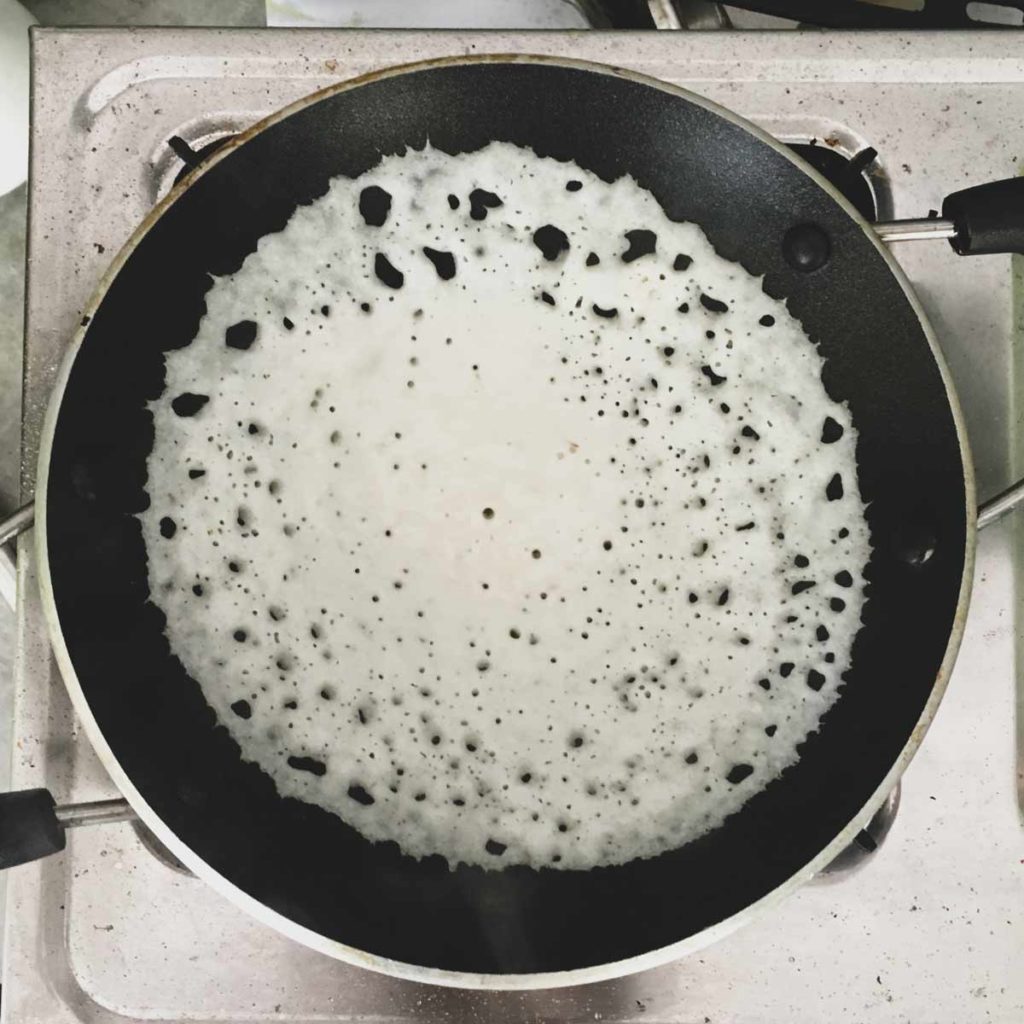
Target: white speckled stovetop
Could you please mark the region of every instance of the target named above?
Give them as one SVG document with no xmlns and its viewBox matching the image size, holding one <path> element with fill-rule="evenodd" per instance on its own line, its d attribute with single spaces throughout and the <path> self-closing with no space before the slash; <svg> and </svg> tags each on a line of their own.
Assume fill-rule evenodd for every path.
<svg viewBox="0 0 1024 1024">
<path fill-rule="evenodd" d="M 735 935 L 686 961 L 621 982 L 549 993 L 472 995 L 389 981 L 311 953 L 250 920 L 196 880 L 176 873 L 150 854 L 128 824 L 76 833 L 64 855 L 12 873 L 4 987 L 6 1020 L 44 1024 L 77 1021 L 320 1021 L 372 1016 L 382 1020 L 603 1019 L 760 1024 L 844 1021 L 1018 1024 L 1024 1013 L 1024 841 L 1016 797 L 1015 584 L 1021 527 L 1009 521 L 982 537 L 975 597 L 958 668 L 933 727 L 904 780 L 903 804 L 890 837 L 869 867 L 843 882 L 812 885 Z M 169 32 L 124 31 L 117 34 L 53 32 L 36 35 L 36 131 L 48 144 L 36 147 L 31 205 L 25 480 L 30 487 L 40 418 L 64 345 L 108 259 L 149 209 L 173 167 L 164 140 L 174 132 L 196 141 L 240 127 L 320 86 L 380 66 L 438 54 L 525 50 L 604 60 L 688 85 L 788 138 L 831 137 L 846 151 L 873 144 L 881 153 L 896 216 L 921 215 L 963 184 L 1013 174 L 1024 147 L 1024 67 L 1015 37 L 998 35 L 638 34 L 569 33 Z M 899 252 L 934 322 L 960 388 L 984 496 L 1009 481 L 1019 424 L 1011 264 L 1005 256 L 961 262 L 944 246 L 920 246 Z M 111 785 L 73 722 L 64 691 L 49 662 L 29 545 L 23 542 L 15 785 L 49 785 L 62 800 L 111 796 Z"/>
</svg>

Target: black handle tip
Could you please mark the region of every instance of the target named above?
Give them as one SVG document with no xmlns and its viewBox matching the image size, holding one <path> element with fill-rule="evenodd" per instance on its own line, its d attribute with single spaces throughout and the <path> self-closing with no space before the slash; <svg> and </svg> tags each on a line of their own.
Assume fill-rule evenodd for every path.
<svg viewBox="0 0 1024 1024">
<path fill-rule="evenodd" d="M 56 817 L 54 797 L 44 788 L 10 793 L 0 794 L 0 870 L 33 861 L 64 850 L 66 842 L 64 829 Z"/>
<path fill-rule="evenodd" d="M 945 199 L 942 209 L 943 217 L 953 222 L 958 233 L 949 241 L 957 253 L 964 255 L 1024 253 L 1024 177 L 1016 177 L 982 184 L 953 193 Z"/>
</svg>

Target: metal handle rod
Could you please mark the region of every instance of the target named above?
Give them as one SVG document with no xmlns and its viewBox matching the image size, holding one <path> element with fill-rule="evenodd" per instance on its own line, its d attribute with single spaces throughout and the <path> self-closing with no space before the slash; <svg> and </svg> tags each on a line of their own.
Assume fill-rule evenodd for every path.
<svg viewBox="0 0 1024 1024">
<path fill-rule="evenodd" d="M 54 808 L 54 814 L 61 825 L 65 828 L 114 823 L 135 820 L 136 814 L 125 799 L 111 799 L 107 800 L 58 806 Z"/>
<path fill-rule="evenodd" d="M 661 30 L 678 30 L 684 27 L 673 3 L 668 0 L 648 0 L 648 8 L 655 28 Z"/>
<path fill-rule="evenodd" d="M 659 30 L 678 30 L 682 29 L 701 30 L 730 28 L 731 24 L 726 13 L 720 4 L 711 0 L 647 0 L 648 11 L 655 28 Z"/>
<path fill-rule="evenodd" d="M 873 227 L 880 240 L 887 243 L 901 241 L 921 241 L 956 238 L 958 230 L 954 222 L 945 219 L 929 218 L 876 223 Z M 978 507 L 977 528 L 983 529 L 997 522 L 1024 503 L 1024 480 L 1020 480 Z"/>
<path fill-rule="evenodd" d="M 994 524 L 1016 509 L 1019 505 L 1024 504 L 1024 480 L 1020 480 L 979 506 L 977 524 L 979 530 Z"/>
<path fill-rule="evenodd" d="M 900 241 L 921 241 L 951 239 L 957 237 L 958 229 L 951 220 L 932 218 L 930 219 L 912 219 L 878 223 L 871 225 L 881 241 L 888 243 Z"/>
<path fill-rule="evenodd" d="M 30 528 L 34 522 L 34 503 L 30 502 L 7 518 L 0 521 L 0 546 L 3 546 Z"/>
</svg>

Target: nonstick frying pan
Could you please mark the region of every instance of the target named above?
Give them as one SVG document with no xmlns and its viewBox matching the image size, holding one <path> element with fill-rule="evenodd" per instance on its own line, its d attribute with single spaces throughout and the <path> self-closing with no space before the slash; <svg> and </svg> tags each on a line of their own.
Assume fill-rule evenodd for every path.
<svg viewBox="0 0 1024 1024">
<path fill-rule="evenodd" d="M 708 943 L 809 878 L 850 841 L 890 792 L 922 739 L 949 678 L 966 616 L 975 541 L 974 485 L 967 442 L 948 372 L 913 290 L 875 231 L 831 185 L 760 130 L 694 94 L 618 69 L 549 58 L 496 56 L 448 59 L 389 70 L 332 87 L 292 106 L 231 141 L 160 204 L 118 256 L 82 322 L 49 409 L 38 472 L 36 534 L 42 591 L 58 663 L 84 727 L 116 784 L 145 823 L 196 874 L 269 925 L 337 958 L 406 978 L 467 987 L 530 988 L 599 980 L 663 963 Z M 240 753 L 168 646 L 159 612 L 148 600 L 145 551 L 136 514 L 145 507 L 145 462 L 154 434 L 147 403 L 163 391 L 163 354 L 193 339 L 212 277 L 236 270 L 263 235 L 281 229 L 297 207 L 324 194 L 331 176 L 358 176 L 381 158 L 427 142 L 455 154 L 501 139 L 579 164 L 609 181 L 628 172 L 653 193 L 670 217 L 700 224 L 720 254 L 763 276 L 766 292 L 785 299 L 825 358 L 824 383 L 832 398 L 848 403 L 859 432 L 858 471 L 872 537 L 868 598 L 845 688 L 796 763 L 714 832 L 659 857 L 584 872 L 511 868 L 498 872 L 405 857 L 393 843 L 372 844 L 335 816 L 313 805 L 279 797 L 270 778 Z M 888 227 L 887 237 L 946 237 L 963 253 L 1016 251 L 1024 241 L 1024 192 L 1004 181 L 949 197 L 941 219 Z M 5 867 L 64 847 L 63 825 L 81 816 L 116 817 L 119 808 L 57 813 L 49 793 L 34 790 L 0 800 L 0 861 Z M 1020 497 L 1013 488 L 985 513 L 994 519 Z"/>
</svg>

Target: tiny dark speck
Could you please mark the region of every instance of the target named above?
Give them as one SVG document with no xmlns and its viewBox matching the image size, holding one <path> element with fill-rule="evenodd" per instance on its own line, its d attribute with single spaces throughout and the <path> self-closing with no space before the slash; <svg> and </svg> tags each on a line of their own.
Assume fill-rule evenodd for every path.
<svg viewBox="0 0 1024 1024">
<path fill-rule="evenodd" d="M 286 316 L 282 318 L 282 323 L 286 330 L 290 331 L 294 329 L 294 322 L 288 317 Z"/>
<path fill-rule="evenodd" d="M 692 265 L 693 259 L 688 255 L 680 253 L 676 255 L 673 264 L 673 269 L 677 271 L 682 271 L 687 269 Z"/>
<path fill-rule="evenodd" d="M 846 606 L 845 602 L 842 598 L 834 597 L 830 599 L 830 607 L 832 611 L 839 612 L 845 610 Z"/>
<path fill-rule="evenodd" d="M 565 190 L 571 192 L 576 192 L 582 189 L 583 184 L 580 180 L 572 179 L 566 183 Z"/>
<path fill-rule="evenodd" d="M 775 325 L 775 319 L 771 314 L 766 314 L 761 316 L 758 321 L 761 326 L 768 327 Z"/>
<path fill-rule="evenodd" d="M 593 312 L 600 317 L 608 319 L 615 318 L 618 316 L 618 311 L 615 307 L 609 308 L 605 308 L 601 307 L 595 303 L 592 307 Z"/>
<path fill-rule="evenodd" d="M 792 595 L 798 595 L 816 586 L 815 581 L 809 580 L 802 580 L 792 585 L 791 589 Z"/>
<path fill-rule="evenodd" d="M 167 539 L 173 538 L 177 530 L 177 525 L 173 519 L 165 516 L 159 521 L 159 528 L 161 536 Z"/>
<path fill-rule="evenodd" d="M 788 678 L 795 666 L 790 662 L 785 662 L 780 665 L 780 675 L 784 678 Z"/>
<path fill-rule="evenodd" d="M 494 856 L 500 856 L 505 852 L 507 848 L 506 844 L 503 844 L 492 839 L 488 839 L 485 844 L 485 851 Z"/>
<path fill-rule="evenodd" d="M 586 258 L 585 263 L 588 267 L 596 265 L 600 263 L 600 260 L 596 253 L 590 252 Z"/>
<path fill-rule="evenodd" d="M 841 475 L 837 473 L 832 476 L 826 488 L 826 495 L 829 501 L 833 501 L 841 499 L 844 494 L 844 490 Z"/>
<path fill-rule="evenodd" d="M 727 378 L 718 374 L 708 365 L 703 365 L 701 369 L 702 374 L 708 379 L 713 386 L 718 386 L 725 382 Z"/>
<path fill-rule="evenodd" d="M 853 583 L 853 579 L 850 573 L 846 570 L 842 570 L 834 576 L 834 581 L 840 586 L 847 588 L 852 587 Z"/>
</svg>

